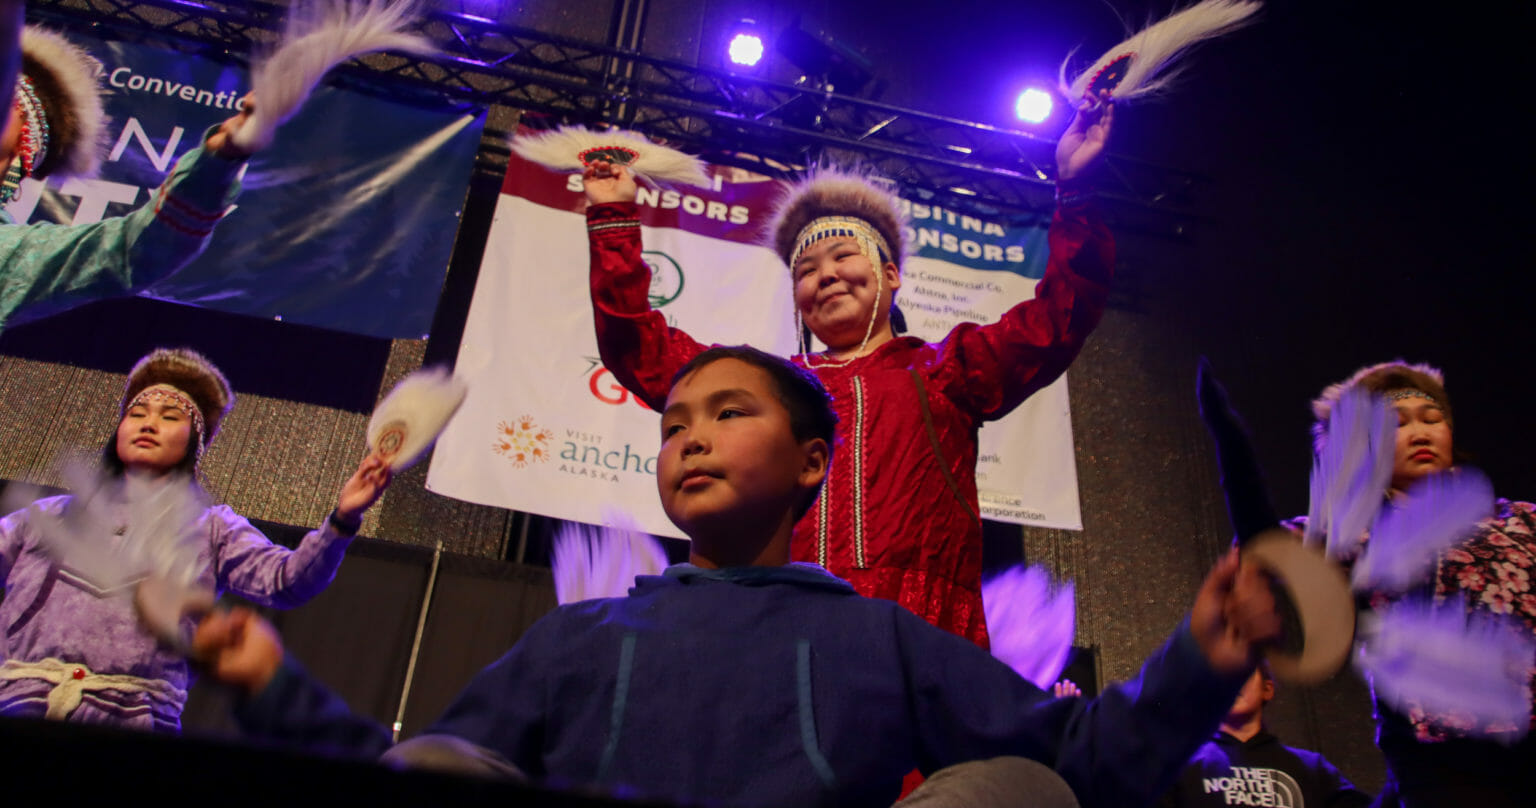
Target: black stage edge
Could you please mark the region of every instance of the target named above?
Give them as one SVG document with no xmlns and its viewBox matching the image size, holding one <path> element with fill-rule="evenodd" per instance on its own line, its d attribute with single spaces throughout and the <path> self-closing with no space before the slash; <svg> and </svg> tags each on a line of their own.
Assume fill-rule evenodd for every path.
<svg viewBox="0 0 1536 808">
<path fill-rule="evenodd" d="M 217 311 L 140 297 L 98 301 L 37 321 L 10 328 L 0 338 L 0 354 L 116 373 L 128 373 L 135 361 L 156 347 L 190 347 L 206 355 L 226 374 L 237 393 L 247 393 L 363 413 L 373 411 L 391 347 L 390 340 Z"/>
<path fill-rule="evenodd" d="M 171 736 L 32 719 L 0 718 L 0 750 L 4 750 L 6 770 L 17 794 L 28 792 L 23 784 L 30 782 L 41 791 L 67 795 L 68 801 L 112 805 L 151 803 L 159 805 L 258 805 L 266 808 L 285 805 L 512 805 L 533 808 L 615 808 L 619 806 L 662 805 L 551 791 L 496 781 L 422 772 L 399 772 L 374 763 L 308 756 L 285 750 L 207 739 Z"/>
</svg>

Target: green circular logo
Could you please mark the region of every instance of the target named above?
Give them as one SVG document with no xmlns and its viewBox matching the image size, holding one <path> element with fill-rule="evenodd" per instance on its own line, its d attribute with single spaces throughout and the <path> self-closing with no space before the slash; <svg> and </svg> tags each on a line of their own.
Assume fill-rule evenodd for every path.
<svg viewBox="0 0 1536 808">
<path fill-rule="evenodd" d="M 644 251 L 641 256 L 651 273 L 651 281 L 648 295 L 651 308 L 660 308 L 677 299 L 684 288 L 684 275 L 678 262 L 664 253 L 653 251 Z"/>
</svg>

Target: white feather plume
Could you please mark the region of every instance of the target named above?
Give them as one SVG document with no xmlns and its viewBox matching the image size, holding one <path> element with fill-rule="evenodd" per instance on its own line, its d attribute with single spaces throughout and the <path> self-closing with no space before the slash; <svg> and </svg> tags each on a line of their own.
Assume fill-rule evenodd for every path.
<svg viewBox="0 0 1536 808">
<path fill-rule="evenodd" d="M 422 54 L 435 50 L 427 39 L 404 31 L 416 19 L 416 6 L 412 0 L 391 3 L 387 0 L 299 0 L 290 7 L 283 36 L 276 49 L 252 68 L 252 90 L 255 108 L 253 114 L 233 136 L 235 144 L 250 153 L 270 145 L 277 128 L 299 109 L 325 74 L 335 66 L 363 54 L 386 50 Z"/>
<path fill-rule="evenodd" d="M 1494 513 L 1494 491 L 1488 479 L 1476 469 L 1465 468 L 1424 477 L 1380 511 L 1364 552 L 1353 567 L 1352 585 L 1357 591 L 1402 592 L 1419 582 L 1441 552 L 1454 546 L 1475 530 L 1478 522 Z"/>
<path fill-rule="evenodd" d="M 1384 502 L 1392 471 L 1395 448 L 1396 418 L 1394 410 L 1384 399 L 1361 388 L 1353 388 L 1342 395 L 1330 414 L 1328 440 L 1314 462 L 1313 497 L 1322 492 L 1322 505 L 1315 502 L 1310 506 L 1321 520 L 1320 524 L 1308 526 L 1308 532 L 1323 531 L 1326 535 L 1328 555 L 1336 559 L 1347 559 L 1355 553 Z"/>
<path fill-rule="evenodd" d="M 204 539 L 196 524 L 208 506 L 204 495 L 187 475 L 177 475 L 151 483 L 106 474 L 78 463 L 64 467 L 61 474 L 72 495 L 62 513 L 56 516 L 38 508 L 40 545 L 66 569 L 102 593 L 126 592 L 128 586 L 153 575 L 184 585 L 192 584 L 204 569 L 198 558 Z"/>
<path fill-rule="evenodd" d="M 186 622 L 187 617 L 205 614 L 213 609 L 216 601 L 216 593 L 211 589 L 195 583 L 183 585 L 162 577 L 150 576 L 138 584 L 134 592 L 134 602 L 141 624 L 169 647 L 187 656 L 192 656 L 192 636 L 196 627 Z"/>
<path fill-rule="evenodd" d="M 551 565 L 558 603 L 563 605 L 591 599 L 625 597 L 639 575 L 659 575 L 667 566 L 666 554 L 660 544 L 651 536 L 641 531 L 633 521 L 615 514 L 607 514 L 612 527 L 597 526 L 576 522 L 563 522 L 557 529 L 553 543 Z"/>
<path fill-rule="evenodd" d="M 444 368 L 432 367 L 415 371 L 403 378 L 377 406 L 367 428 L 367 439 L 369 450 L 380 455 L 396 471 L 409 467 L 429 449 L 462 404 L 467 393 L 467 385 Z"/>
<path fill-rule="evenodd" d="M 1327 519 L 1324 510 L 1326 500 L 1327 480 L 1319 459 L 1315 456 L 1309 483 L 1309 502 L 1307 519 L 1303 533 L 1303 542 L 1310 547 L 1325 546 L 1327 538 Z"/>
<path fill-rule="evenodd" d="M 553 171 L 581 173 L 585 168 L 581 155 L 589 150 L 616 147 L 634 152 L 636 156 L 625 166 L 636 178 L 649 184 L 684 184 L 707 188 L 712 184 L 703 164 L 698 158 L 669 147 L 657 144 L 638 133 L 616 129 L 597 131 L 578 126 L 567 126 L 547 132 L 513 136 L 509 145 L 518 155 Z"/>
<path fill-rule="evenodd" d="M 101 597 L 133 597 L 144 628 L 173 648 L 185 652 L 190 646 L 189 628 L 184 616 L 211 608 L 215 594 L 202 579 L 206 566 L 201 553 L 207 546 L 206 532 L 199 528 L 208 501 L 189 476 L 180 474 L 148 482 L 129 477 L 115 477 L 77 463 L 64 466 L 61 474 L 73 495 L 57 516 L 35 505 L 40 545 L 65 570 L 91 587 Z"/>
<path fill-rule="evenodd" d="M 1182 52 L 1199 42 L 1230 32 L 1248 23 L 1262 4 L 1245 0 L 1204 0 L 1171 15 L 1139 32 L 1109 50 L 1086 69 L 1069 79 L 1067 60 L 1062 63 L 1059 80 L 1061 92 L 1075 103 L 1085 95 L 1091 82 L 1101 71 L 1121 57 L 1130 55 L 1129 64 L 1124 66 L 1124 76 L 1111 92 L 1113 99 L 1120 100 L 1164 90 L 1178 72 L 1170 69 Z"/>
<path fill-rule="evenodd" d="M 1075 632 L 1075 590 L 1070 582 L 1054 587 L 1048 572 L 1040 566 L 1017 565 L 985 580 L 982 585 L 983 606 L 993 655 L 1040 688 L 1047 690 L 1059 679 L 1069 660 Z"/>
<path fill-rule="evenodd" d="M 1362 621 L 1362 639 L 1356 649 L 1357 668 L 1369 679 L 1379 699 L 1405 714 L 1418 707 L 1430 714 L 1466 717 L 1476 722 L 1469 733 L 1477 734 L 1477 728 L 1499 728 L 1498 738 L 1521 738 L 1529 728 L 1531 670 L 1536 663 L 1536 639 L 1512 621 L 1488 612 L 1469 612 L 1460 597 L 1436 605 L 1422 598 L 1399 602 Z"/>
</svg>

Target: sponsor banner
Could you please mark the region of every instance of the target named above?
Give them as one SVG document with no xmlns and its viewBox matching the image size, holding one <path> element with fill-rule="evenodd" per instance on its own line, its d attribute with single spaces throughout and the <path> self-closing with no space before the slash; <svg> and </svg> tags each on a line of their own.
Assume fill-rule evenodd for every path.
<svg viewBox="0 0 1536 808">
<path fill-rule="evenodd" d="M 598 360 L 588 283 L 588 252 L 580 177 L 554 174 L 512 156 L 460 347 L 457 372 L 471 384 L 467 401 L 438 442 L 428 477 L 430 490 L 465 500 L 587 522 L 606 522 L 615 510 L 635 517 L 643 529 L 661 535 L 680 536 L 661 511 L 654 483 L 660 418 L 621 387 Z M 642 190 L 640 201 L 645 259 L 652 271 L 651 305 L 701 343 L 751 344 L 787 356 L 795 350 L 788 270 L 758 241 L 778 188 L 758 175 L 719 168 L 714 189 Z M 983 221 L 913 204 L 915 254 L 906 264 L 899 300 L 914 335 L 936 341 L 961 321 L 993 322 L 1014 303 L 1031 297 L 1045 262 L 1045 229 L 1037 222 Z M 1005 419 L 983 428 L 978 478 L 984 515 L 1001 521 L 1065 528 L 1081 528 L 1065 383 L 1058 380 Z"/>
<path fill-rule="evenodd" d="M 271 318 L 385 338 L 420 338 L 428 332 L 447 267 L 484 116 L 437 104 L 425 106 L 375 96 L 362 90 L 321 86 L 301 111 L 280 130 L 274 143 L 250 161 L 236 207 L 218 227 L 206 252 L 177 274 L 145 292 L 146 296 L 239 314 Z M 202 142 L 206 130 L 233 115 L 250 82 L 246 69 L 191 55 L 70 34 L 102 62 L 110 149 L 99 179 L 23 183 L 21 196 L 8 207 L 18 221 L 92 222 L 129 211 L 147 201 L 178 158 Z"/>
</svg>

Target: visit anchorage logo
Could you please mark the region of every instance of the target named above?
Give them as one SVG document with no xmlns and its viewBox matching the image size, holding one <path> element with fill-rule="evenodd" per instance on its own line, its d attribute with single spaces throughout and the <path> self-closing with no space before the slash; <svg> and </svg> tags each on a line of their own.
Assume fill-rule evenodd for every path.
<svg viewBox="0 0 1536 808">
<path fill-rule="evenodd" d="M 530 416 L 524 415 L 511 422 L 503 421 L 499 422 L 493 447 L 494 452 L 509 459 L 516 468 L 524 468 L 531 462 L 548 462 L 551 453 L 549 444 L 554 435 L 548 429 L 539 428 Z"/>
</svg>

